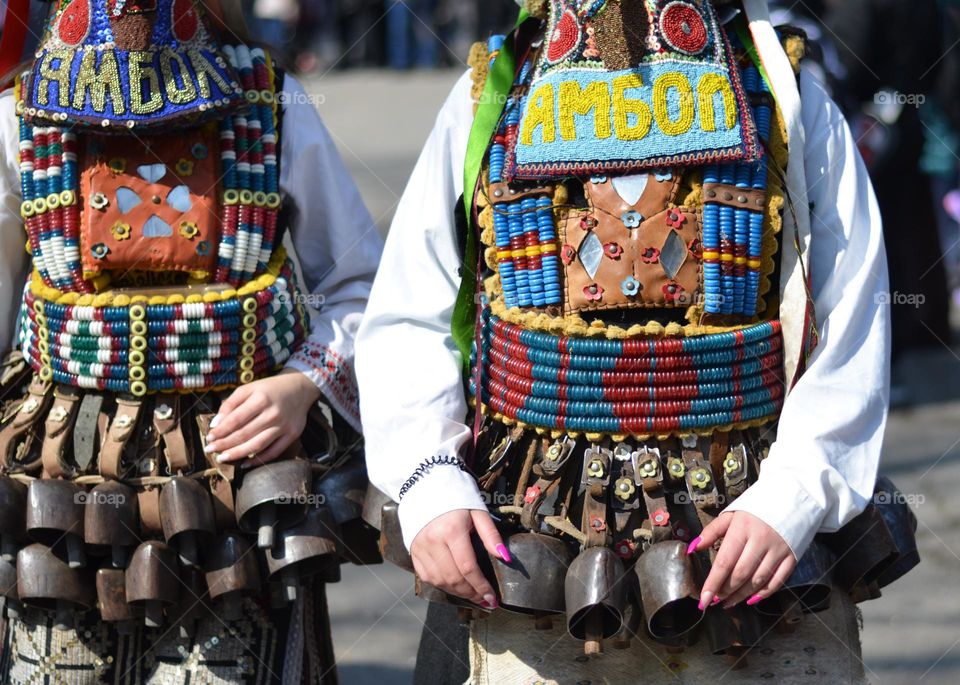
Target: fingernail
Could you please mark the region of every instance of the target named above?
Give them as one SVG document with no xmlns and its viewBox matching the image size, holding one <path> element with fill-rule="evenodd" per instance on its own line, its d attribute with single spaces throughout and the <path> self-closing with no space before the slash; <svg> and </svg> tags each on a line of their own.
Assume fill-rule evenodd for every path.
<svg viewBox="0 0 960 685">
<path fill-rule="evenodd" d="M 761 594 L 755 594 L 748 599 L 746 603 L 748 606 L 752 606 L 756 604 L 762 600 Z"/>
<path fill-rule="evenodd" d="M 483 602 L 481 602 L 481 606 L 490 609 L 496 609 L 498 605 L 497 600 L 495 596 L 491 594 L 485 594 L 483 597 Z"/>
<path fill-rule="evenodd" d="M 219 463 L 225 463 L 228 461 L 228 457 L 227 452 L 223 454 L 217 455 L 216 460 Z"/>
<path fill-rule="evenodd" d="M 207 443 L 204 447 L 204 452 L 209 454 L 215 452 L 214 443 L 210 442 L 211 443 Z"/>
<path fill-rule="evenodd" d="M 734 602 L 730 602 L 723 605 L 723 609 L 728 611 L 734 608 L 734 607 L 738 604 Z"/>
<path fill-rule="evenodd" d="M 210 422 L 209 426 L 211 430 L 212 429 L 215 428 L 219 423 L 221 420 L 221 416 L 218 414 L 213 417 L 213 418 Z"/>
<path fill-rule="evenodd" d="M 511 555 L 505 545 L 501 543 L 497 545 L 495 549 L 500 557 L 504 562 L 509 563 L 512 561 Z"/>
<path fill-rule="evenodd" d="M 718 604 L 721 600 L 719 596 L 715 596 L 711 602 L 711 606 L 714 606 Z"/>
<path fill-rule="evenodd" d="M 687 550 L 687 554 L 690 555 L 694 553 L 702 538 L 701 536 L 697 536 L 688 546 Z"/>
<path fill-rule="evenodd" d="M 702 595 L 698 605 L 699 611 L 705 611 L 708 604 L 714 604 L 717 598 L 712 595 L 712 593 L 707 592 Z"/>
</svg>

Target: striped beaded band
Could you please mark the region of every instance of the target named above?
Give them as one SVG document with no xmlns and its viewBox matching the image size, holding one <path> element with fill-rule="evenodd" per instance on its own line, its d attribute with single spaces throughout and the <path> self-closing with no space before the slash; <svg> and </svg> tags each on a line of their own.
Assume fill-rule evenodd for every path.
<svg viewBox="0 0 960 685">
<path fill-rule="evenodd" d="M 89 304 L 90 295 L 73 304 L 63 303 L 70 297 L 53 297 L 36 274 L 26 290 L 21 315 L 20 347 L 41 379 L 79 387 L 142 395 L 160 391 L 193 391 L 227 387 L 250 382 L 277 369 L 295 352 L 304 338 L 309 322 L 293 285 L 293 267 L 281 248 L 268 266 L 268 272 L 238 290 L 213 291 L 200 295 L 161 297 L 113 297 L 117 303 Z"/>
<path fill-rule="evenodd" d="M 483 402 L 508 419 L 544 429 L 609 434 L 660 434 L 734 426 L 776 417 L 782 405 L 782 341 L 779 321 L 771 321 L 733 332 L 686 338 L 621 341 L 562 337 L 523 329 L 492 316 L 484 311 L 482 364 Z"/>
</svg>

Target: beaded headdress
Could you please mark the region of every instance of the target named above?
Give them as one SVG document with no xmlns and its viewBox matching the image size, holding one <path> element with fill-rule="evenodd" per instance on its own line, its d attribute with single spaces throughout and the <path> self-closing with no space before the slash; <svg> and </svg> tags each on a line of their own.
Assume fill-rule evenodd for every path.
<svg viewBox="0 0 960 685">
<path fill-rule="evenodd" d="M 53 4 L 46 31 L 27 79 L 25 114 L 30 123 L 51 125 L 76 124 L 97 126 L 105 132 L 158 127 L 223 115 L 244 102 L 238 76 L 225 58 L 208 24 L 202 4 L 191 0 L 57 0 Z"/>
<path fill-rule="evenodd" d="M 733 161 L 756 161 L 760 155 L 756 131 L 733 55 L 710 0 L 550 0 L 545 38 L 521 112 L 516 143 L 508 159 L 509 175 L 516 178 L 540 179 L 548 177 L 633 172 L 668 166 Z"/>
</svg>

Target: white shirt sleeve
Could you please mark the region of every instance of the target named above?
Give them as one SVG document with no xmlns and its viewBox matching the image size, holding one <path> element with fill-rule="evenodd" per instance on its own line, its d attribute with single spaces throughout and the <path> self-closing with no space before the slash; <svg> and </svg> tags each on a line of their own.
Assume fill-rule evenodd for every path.
<svg viewBox="0 0 960 685">
<path fill-rule="evenodd" d="M 18 313 L 22 300 L 24 285 L 30 269 L 30 257 L 26 250 L 27 237 L 20 211 L 22 199 L 20 186 L 18 154 L 19 146 L 19 135 L 18 118 L 15 113 L 16 98 L 13 89 L 8 89 L 0 93 L 0 154 L 2 158 L 0 165 L 0 354 L 4 354 L 18 345 L 15 336 Z"/>
<path fill-rule="evenodd" d="M 460 263 L 453 209 L 462 191 L 462 174 L 469 129 L 473 119 L 469 77 L 465 75 L 456 85 L 441 110 L 401 200 L 388 235 L 382 265 L 376 279 L 358 339 L 357 374 L 361 389 L 361 402 L 369 477 L 375 486 L 399 502 L 399 515 L 407 547 L 426 524 L 443 513 L 458 509 L 482 509 L 486 508 L 473 477 L 461 470 L 457 455 L 472 433 L 464 423 L 467 410 L 461 371 L 461 357 L 452 340 L 450 323 L 460 280 L 458 269 Z"/>
<path fill-rule="evenodd" d="M 820 86 L 804 74 L 802 115 L 807 137 L 806 167 L 809 198 L 813 205 L 812 284 L 822 338 L 806 372 L 785 402 L 777 437 L 758 482 L 729 508 L 750 511 L 774 527 L 799 556 L 818 530 L 836 530 L 862 510 L 872 493 L 885 421 L 888 394 L 889 314 L 886 303 L 887 277 L 879 214 L 865 169 L 841 114 Z M 361 401 L 367 444 L 368 472 L 373 483 L 396 500 L 404 488 L 398 512 L 407 546 L 426 523 L 446 512 L 457 508 L 482 509 L 485 503 L 474 481 L 451 460 L 470 437 L 459 357 L 450 335 L 450 320 L 459 283 L 454 208 L 462 187 L 462 168 L 472 115 L 468 79 L 459 81 L 439 116 L 398 209 L 358 340 Z"/>
<path fill-rule="evenodd" d="M 806 135 L 805 167 L 811 216 L 811 253 L 808 260 L 820 340 L 807 369 L 785 401 L 774 445 L 761 467 L 760 479 L 727 509 L 751 512 L 773 527 L 800 557 L 818 531 L 835 531 L 860 513 L 872 497 L 888 410 L 890 334 L 889 285 L 879 209 L 866 170 L 844 118 L 818 81 L 805 70 L 801 71 L 802 119 Z"/>
<path fill-rule="evenodd" d="M 302 285 L 309 294 L 312 328 L 303 346 L 291 358 L 285 366 L 301 371 L 317 384 L 327 400 L 355 429 L 360 430 L 358 397 L 353 367 L 354 343 L 382 250 L 382 241 L 360 195 L 308 95 L 296 80 L 288 76 L 284 81 L 280 184 L 283 191 L 293 202 L 294 210 L 290 225 L 290 236 L 303 276 Z"/>
</svg>

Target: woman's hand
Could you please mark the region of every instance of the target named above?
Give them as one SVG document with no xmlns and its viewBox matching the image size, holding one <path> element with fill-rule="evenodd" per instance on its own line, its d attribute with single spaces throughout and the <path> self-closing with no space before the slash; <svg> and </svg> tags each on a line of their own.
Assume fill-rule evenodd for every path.
<svg viewBox="0 0 960 685">
<path fill-rule="evenodd" d="M 317 386 L 301 372 L 289 368 L 275 376 L 258 380 L 239 387 L 222 403 L 218 413 L 211 422 L 205 452 L 216 453 L 218 462 L 232 462 L 248 458 L 258 463 L 265 463 L 275 459 L 302 434 L 309 409 L 321 394 Z"/>
<path fill-rule="evenodd" d="M 690 543 L 688 554 L 709 549 L 717 540 L 722 539 L 722 543 L 713 562 L 711 570 L 701 592 L 699 608 L 703 610 L 710 605 L 723 602 L 724 608 L 729 608 L 746 599 L 751 606 L 768 597 L 778 590 L 789 577 L 797 563 L 791 549 L 776 531 L 757 517 L 746 512 L 738 511 L 720 515 L 704 529 L 701 535 Z"/>
<path fill-rule="evenodd" d="M 434 519 L 418 533 L 411 546 L 411 554 L 415 570 L 420 579 L 449 593 L 464 598 L 488 609 L 497 608 L 496 594 L 479 567 L 471 540 L 471 532 L 475 529 L 488 553 L 509 563 L 511 559 L 490 516 L 486 511 L 461 509 L 448 512 Z"/>
</svg>

